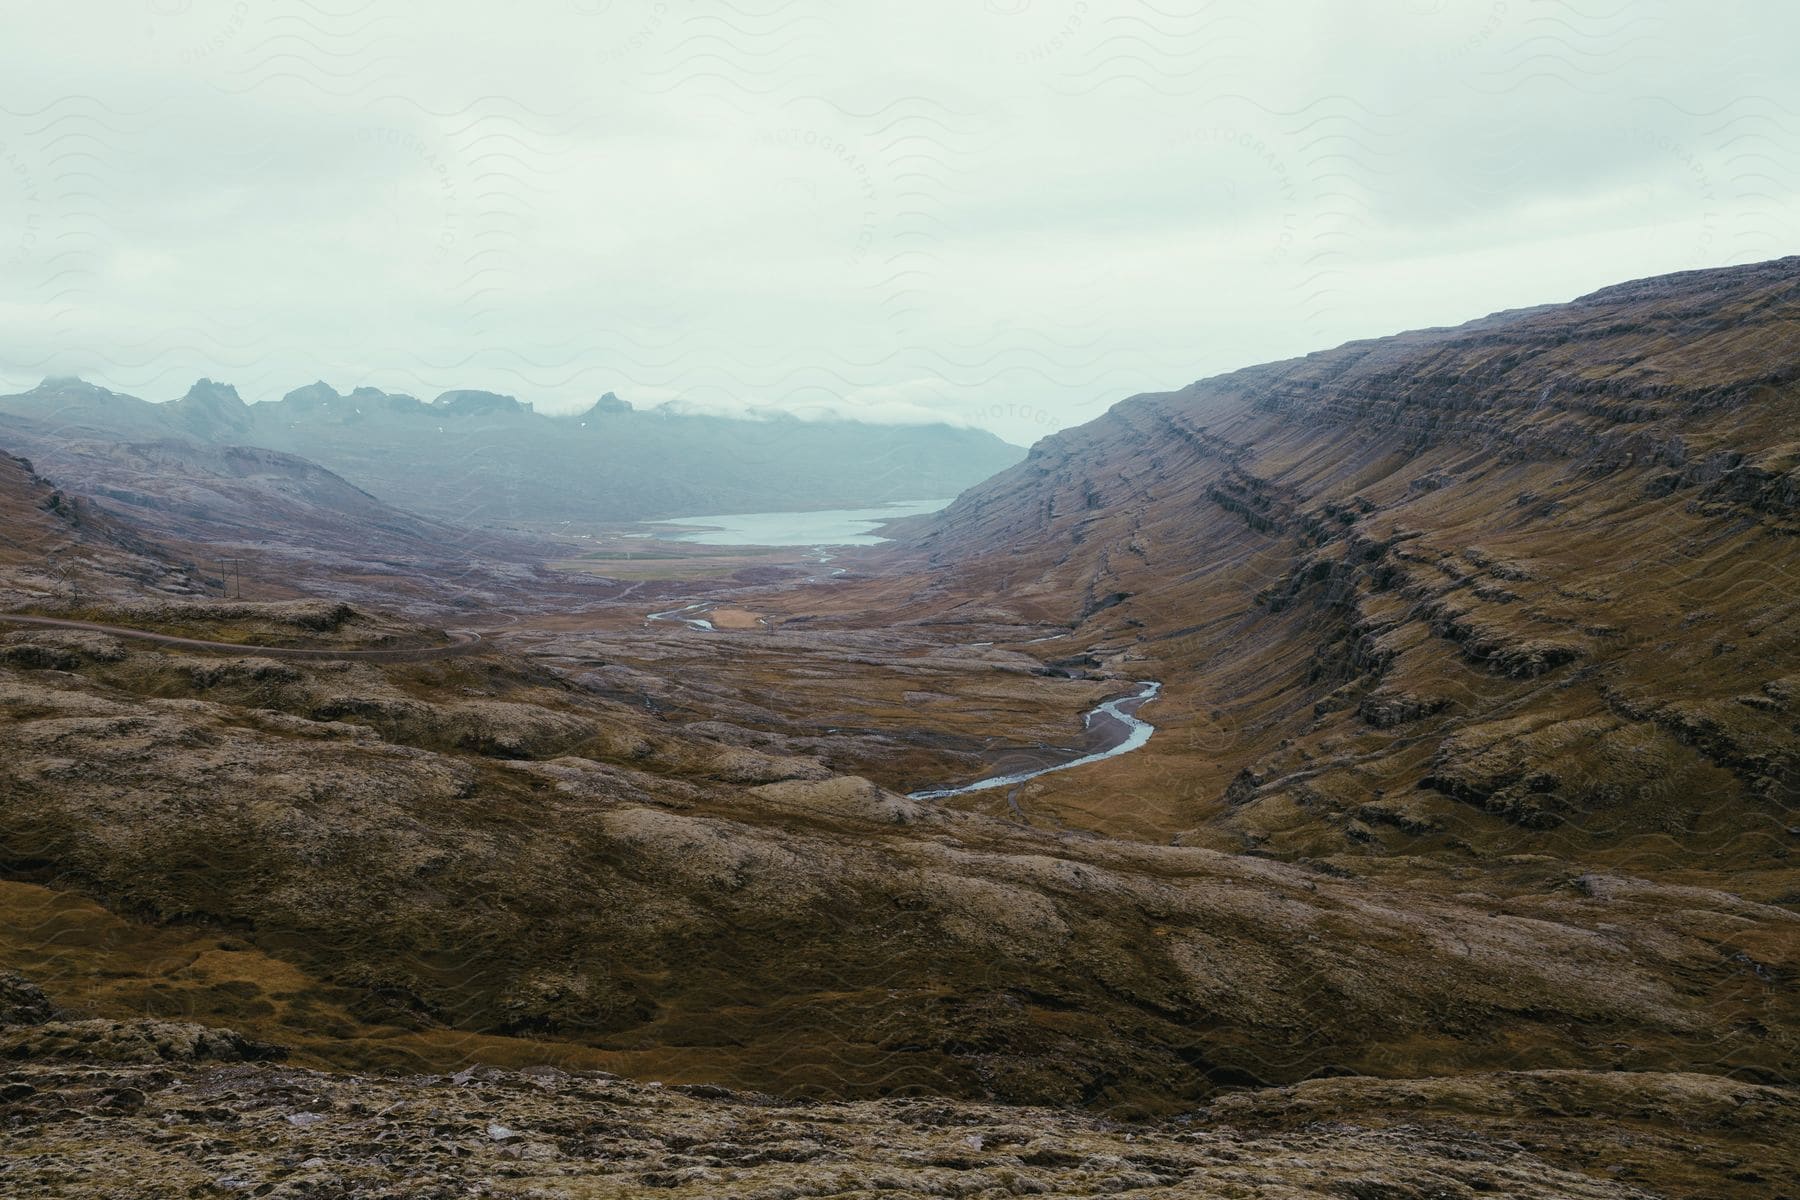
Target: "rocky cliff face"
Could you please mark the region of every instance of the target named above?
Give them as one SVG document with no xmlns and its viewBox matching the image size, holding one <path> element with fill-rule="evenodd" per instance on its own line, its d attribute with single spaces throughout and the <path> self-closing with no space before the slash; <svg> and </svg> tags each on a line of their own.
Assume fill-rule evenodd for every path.
<svg viewBox="0 0 1800 1200">
<path fill-rule="evenodd" d="M 1039 442 L 1026 461 L 910 528 L 934 564 L 957 571 L 961 595 L 999 588 L 1016 610 L 1079 624 L 1082 635 L 1166 677 L 1188 733 L 1162 737 L 1160 768 L 1181 790 L 1148 828 L 1217 844 L 1297 854 L 1441 851 L 1466 854 L 1575 846 L 1639 861 L 1777 868 L 1793 846 L 1800 749 L 1795 703 L 1800 637 L 1793 583 L 1800 575 L 1800 259 L 1626 283 L 1565 304 L 1350 345 L 1129 400 L 1093 423 Z"/>
</svg>

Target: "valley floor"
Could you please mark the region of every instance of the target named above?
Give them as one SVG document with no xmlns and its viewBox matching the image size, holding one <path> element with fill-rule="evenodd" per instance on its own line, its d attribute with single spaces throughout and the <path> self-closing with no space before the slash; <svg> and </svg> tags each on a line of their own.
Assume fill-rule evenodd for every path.
<svg viewBox="0 0 1800 1200">
<path fill-rule="evenodd" d="M 1377 1198 L 1781 1196 L 1800 1165 L 1800 1097 L 1725 1039 L 1711 1045 L 1717 1074 L 1667 1068 L 1701 1055 L 1678 1008 L 1726 996 L 1710 985 L 1663 991 L 1670 975 L 1706 968 L 1668 943 L 1671 929 L 1733 928 L 1750 964 L 1780 959 L 1776 911 L 1718 893 L 1589 874 L 1586 898 L 1553 899 L 1543 859 L 1466 868 L 1354 855 L 1299 868 L 1166 845 L 1172 828 L 1153 809 L 1081 800 L 1131 777 L 1119 759 L 941 802 L 939 816 L 897 807 L 899 793 L 1082 754 L 1081 714 L 1160 664 L 1011 612 L 888 624 L 929 580 L 877 555 L 850 556 L 842 576 L 682 582 L 573 609 L 523 607 L 451 661 L 384 664 L 381 646 L 430 640 L 427 631 L 354 617 L 329 635 L 282 624 L 313 621 L 317 605 L 247 606 L 214 627 L 222 641 L 125 649 L 99 630 L 29 629 L 8 641 L 11 667 L 66 690 L 9 693 L 16 712 L 98 712 L 97 690 L 157 696 L 150 711 L 257 703 L 260 726 L 341 742 L 337 701 L 294 687 L 357 683 L 359 712 L 385 738 L 440 754 L 451 743 L 425 723 L 460 691 L 505 704 L 522 740 L 467 742 L 611 810 L 619 801 L 571 781 L 633 762 L 692 809 L 706 780 L 739 780 L 767 811 L 727 808 L 734 821 L 776 820 L 780 838 L 855 873 L 823 831 L 902 821 L 902 837 L 992 854 L 1061 855 L 1121 898 L 1093 911 L 1110 931 L 1070 950 L 1080 968 L 1160 939 L 1214 947 L 1234 1021 L 1215 1047 L 1250 1038 L 1216 1086 L 1196 1092 L 1158 1061 L 1080 1062 L 1089 1016 L 1136 1021 L 1146 983 L 1119 976 L 1125 999 L 1040 995 L 997 961 L 987 981 L 952 941 L 924 949 L 943 982 L 934 1000 L 898 948 L 884 1002 L 814 984 L 785 997 L 675 999 L 654 1032 L 502 1035 L 364 1000 L 333 966 L 343 953 L 231 938 L 206 919 L 147 926 L 53 885 L 0 882 L 0 956 L 45 986 L 0 980 L 0 1187 L 19 1196 L 544 1197 L 1180 1196 Z M 1074 921 L 1080 905 L 1042 875 L 1028 888 L 945 916 L 999 922 L 1007 951 L 1052 954 L 1046 896 Z M 1069 1041 L 925 1010 L 993 986 L 1029 999 L 1040 1026 L 1068 1020 Z M 1351 1075 L 1255 1087 L 1260 1062 L 1314 1061 L 1308 1043 L 1349 1045 L 1376 1038 Z M 534 728 L 574 702 L 545 689 L 555 679 L 614 732 L 605 744 L 537 744 Z M 1178 692 L 1172 716 L 1130 772 L 1193 752 L 1179 733 L 1199 702 Z M 969 1091 L 1051 1096 L 1079 1071 L 1089 1094 L 1052 1108 L 981 1103 Z M 1337 1030 L 1343 988 L 1398 1028 L 1388 1037 Z M 246 642 L 333 641 L 304 673 Z M 1774 1017 L 1764 980 L 1730 993 L 1739 1025 Z M 694 890 L 691 864 L 719 851 L 681 831 L 672 891 Z M 1310 924 L 1316 949 L 1288 965 L 1255 945 L 1291 939 Z M 1184 916 L 1169 886 L 1236 893 Z M 742 616 L 713 624 L 650 619 L 691 605 Z M 829 780 L 862 774 L 887 788 L 852 796 Z M 419 700 L 378 702 L 369 688 L 382 676 Z M 1001 1074 L 961 1077 L 955 1063 L 988 1056 Z M 1611 1071 L 1542 1067 L 1590 1062 L 1609 1037 Z M 1570 999 L 1593 983 L 1638 1000 Z M 159 625 L 193 633 L 206 623 L 190 610 Z M 1642 952 L 1611 959 L 1589 930 Z M 949 1038 L 947 1058 L 920 1054 L 919 1039 Z M 875 1035 L 854 1029 L 859 1011 L 883 1013 Z M 1363 946 L 1347 976 L 1333 945 Z M 1483 1027 L 1482 1004 L 1520 1010 Z M 940 890 L 997 885 L 945 875 Z M 1299 1028 L 1276 1014 L 1291 1003 L 1307 1009 Z M 1118 1047 L 1171 1035 L 1137 1028 Z M 727 748 L 724 757 L 693 761 L 700 744 Z M 1446 990 L 1400 979 L 1445 974 Z M 785 1004 L 826 1019 L 796 1024 Z"/>
<path fill-rule="evenodd" d="M 1470 1200 L 1474 1197 L 1783 1197 L 1800 1177 L 1793 782 L 1795 607 L 1694 555 L 1675 600 L 1639 594 L 1637 553 L 1498 551 L 1446 517 L 1426 532 L 1310 515 L 1277 540 L 1267 504 L 1223 492 L 1171 505 L 1161 531 L 1139 527 L 1133 501 L 1053 504 L 1080 528 L 1030 568 L 1006 547 L 949 573 L 918 547 L 832 552 L 633 548 L 455 567 L 285 558 L 279 600 L 238 603 L 173 593 L 125 542 L 112 593 L 67 599 L 24 551 L 4 604 L 88 625 L 0 628 L 0 964 L 24 977 L 0 978 L 0 1194 L 91 1196 L 1316 1196 L 1347 1200 Z M 1067 771 L 1035 772 L 1108 749 L 1122 726 L 1083 716 L 1158 680 L 1147 745 Z M 1417 517 L 1451 490 L 1394 485 Z M 1543 467 L 1531 495 L 1587 486 Z M 1017 785 L 962 792 L 967 782 L 1014 773 Z M 1487 531 L 1489 503 L 1458 519 Z"/>
</svg>

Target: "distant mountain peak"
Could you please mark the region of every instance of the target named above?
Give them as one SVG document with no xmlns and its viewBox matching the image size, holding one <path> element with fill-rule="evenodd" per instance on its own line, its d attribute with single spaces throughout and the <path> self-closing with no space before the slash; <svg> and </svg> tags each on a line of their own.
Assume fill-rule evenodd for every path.
<svg viewBox="0 0 1800 1200">
<path fill-rule="evenodd" d="M 183 398 L 189 400 L 203 400 L 221 403 L 229 401 L 241 406 L 243 402 L 233 384 L 215 381 L 207 377 L 202 377 L 194 383 Z"/>
<path fill-rule="evenodd" d="M 117 395 L 108 389 L 89 382 L 77 375 L 46 376 L 30 394 L 42 393 L 63 394 L 73 393 L 94 397 L 108 397 Z"/>
<path fill-rule="evenodd" d="M 414 397 L 403 393 L 389 393 L 373 386 L 361 385 L 345 395 L 321 380 L 288 392 L 275 407 L 284 420 L 324 419 L 337 424 L 350 423 L 370 415 L 410 413 L 426 407 Z"/>
<path fill-rule="evenodd" d="M 328 404 L 343 398 L 339 392 L 323 380 L 317 380 L 312 383 L 292 390 L 283 397 L 283 401 L 316 404 Z"/>
<path fill-rule="evenodd" d="M 634 412 L 633 404 L 620 398 L 614 393 L 608 390 L 582 415 L 586 417 L 594 417 Z"/>
<path fill-rule="evenodd" d="M 236 437 L 249 429 L 252 419 L 249 409 L 233 385 L 203 377 L 195 382 L 185 395 L 168 406 L 169 414 L 179 427 L 209 440 Z"/>
<path fill-rule="evenodd" d="M 433 408 L 450 415 L 462 416 L 531 413 L 534 407 L 511 396 L 478 389 L 453 389 L 440 394 L 432 403 Z"/>
</svg>

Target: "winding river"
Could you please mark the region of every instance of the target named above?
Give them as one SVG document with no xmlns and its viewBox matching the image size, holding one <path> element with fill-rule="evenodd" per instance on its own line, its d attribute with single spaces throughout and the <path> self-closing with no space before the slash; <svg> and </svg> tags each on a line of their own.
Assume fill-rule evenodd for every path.
<svg viewBox="0 0 1800 1200">
<path fill-rule="evenodd" d="M 680 608 L 647 614 L 646 621 L 673 621 L 689 627 L 711 632 L 716 630 L 711 621 L 699 616 L 683 616 L 685 614 L 709 611 L 714 605 L 710 602 L 696 602 Z"/>
<path fill-rule="evenodd" d="M 1118 740 L 1106 748 L 1065 762 L 983 779 L 958 787 L 910 792 L 909 798 L 925 800 L 942 799 L 975 792 L 1013 786 L 1050 773 L 1084 766 L 1131 752 L 1147 744 L 1155 730 L 1154 726 L 1134 715 L 1136 709 L 1156 698 L 1162 686 L 1159 681 L 1138 681 L 1137 692 L 1102 703 L 1084 715 L 1084 730 L 1092 730 L 1098 722 L 1108 721 L 1120 729 Z M 665 621 L 708 632 L 716 632 L 716 626 L 702 615 L 713 607 L 713 603 L 703 601 L 646 615 L 646 622 Z M 1040 642 L 1066 637 L 1066 632 L 1030 640 Z M 818 561 L 830 562 L 830 556 L 819 552 Z M 979 642 L 973 646 L 990 646 L 992 642 Z M 1125 711 L 1128 704 L 1134 711 Z"/>
<path fill-rule="evenodd" d="M 912 799 L 940 799 L 979 791 L 1012 786 L 1052 772 L 1071 769 L 1125 754 L 1140 748 L 1150 740 L 1154 726 L 1125 711 L 1123 705 L 1140 706 L 1154 699 L 1160 691 L 1161 683 L 1157 681 L 1140 681 L 1134 694 L 1104 702 L 1085 715 L 1084 728 L 1091 729 L 1098 720 L 1109 717 L 1123 728 L 1124 736 L 1109 748 L 1065 762 L 1041 768 L 984 779 L 958 787 L 908 793 Z"/>
</svg>

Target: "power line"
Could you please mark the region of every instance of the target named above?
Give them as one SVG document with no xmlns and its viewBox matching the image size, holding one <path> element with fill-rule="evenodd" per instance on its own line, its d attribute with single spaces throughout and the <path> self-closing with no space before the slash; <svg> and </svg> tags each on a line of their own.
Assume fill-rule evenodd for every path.
<svg viewBox="0 0 1800 1200">
<path fill-rule="evenodd" d="M 216 560 L 221 564 L 223 579 L 223 598 L 232 598 L 232 582 L 235 577 L 235 599 L 242 599 L 242 559 L 234 557 L 221 557 Z"/>
<path fill-rule="evenodd" d="M 47 556 L 47 565 L 55 574 L 56 578 L 68 587 L 71 603 L 79 603 L 79 585 L 74 563 L 60 560 L 57 556 L 72 548 L 69 544 L 52 549 Z"/>
</svg>

